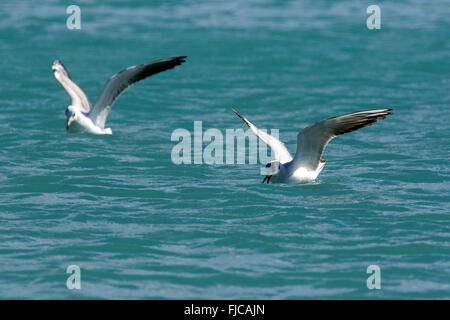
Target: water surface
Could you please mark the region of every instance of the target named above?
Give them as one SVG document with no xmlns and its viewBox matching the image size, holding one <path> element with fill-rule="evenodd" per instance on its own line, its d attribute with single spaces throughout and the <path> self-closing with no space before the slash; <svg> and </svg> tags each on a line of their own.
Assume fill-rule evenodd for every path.
<svg viewBox="0 0 450 320">
<path fill-rule="evenodd" d="M 366 7 L 372 3 L 349 1 L 251 1 L 109 1 L 107 5 L 81 0 L 82 30 L 66 29 L 66 4 L 58 1 L 25 2 L 3 1 L 0 7 L 0 298 L 41 299 L 118 298 L 159 299 L 193 298 L 304 299 L 361 299 L 450 298 L 449 190 L 450 92 L 450 8 L 446 1 L 381 1 L 382 25 L 380 30 L 366 29 Z M 368 128 L 335 139 L 326 149 L 327 164 L 316 183 L 294 186 L 262 185 L 258 165 L 176 165 L 171 162 L 172 132 L 179 127 L 192 131 L 194 121 L 203 121 L 203 130 L 246 128 L 230 109 L 233 105 L 261 128 L 277 128 L 288 148 L 295 153 L 296 135 L 301 128 L 323 118 L 370 108 L 393 107 L 395 115 Z M 113 136 L 66 135 L 64 110 L 71 101 L 50 71 L 53 60 L 62 59 L 71 75 L 93 101 L 110 75 L 131 65 L 177 55 L 188 55 L 187 63 L 137 84 L 119 98 L 108 119 Z M 67 290 L 65 269 L 73 263 L 82 269 L 82 290 Z M 373 263 L 381 268 L 381 290 L 368 290 L 366 268 Z"/>
</svg>

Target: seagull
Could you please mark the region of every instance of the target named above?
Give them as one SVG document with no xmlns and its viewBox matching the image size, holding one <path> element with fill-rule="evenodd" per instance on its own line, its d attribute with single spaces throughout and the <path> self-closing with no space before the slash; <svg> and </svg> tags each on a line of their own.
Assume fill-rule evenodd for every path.
<svg viewBox="0 0 450 320">
<path fill-rule="evenodd" d="M 111 77 L 106 83 L 93 106 L 93 108 L 86 95 L 73 81 L 69 75 L 67 70 L 61 61 L 57 60 L 53 63 L 52 68 L 55 78 L 60 82 L 71 98 L 71 105 L 66 109 L 65 113 L 67 118 L 66 127 L 67 132 L 71 133 L 87 131 L 96 134 L 112 134 L 111 128 L 105 128 L 105 122 L 113 104 L 120 94 L 133 84 L 154 74 L 171 69 L 183 63 L 186 56 L 180 56 L 155 61 L 148 63 L 130 67 L 119 72 Z"/>
<path fill-rule="evenodd" d="M 262 182 L 283 183 L 290 184 L 304 182 L 309 182 L 315 180 L 325 166 L 326 160 L 321 158 L 323 152 L 328 143 L 334 138 L 340 135 L 354 131 L 373 124 L 378 120 L 385 119 L 387 116 L 392 114 L 392 109 L 376 109 L 356 112 L 326 119 L 315 123 L 307 127 L 300 131 L 297 137 L 297 150 L 295 156 L 292 157 L 285 145 L 279 140 L 256 127 L 236 110 L 232 108 L 233 112 L 247 124 L 254 134 L 270 147 L 276 160 L 269 162 L 264 169 L 267 174 Z"/>
</svg>

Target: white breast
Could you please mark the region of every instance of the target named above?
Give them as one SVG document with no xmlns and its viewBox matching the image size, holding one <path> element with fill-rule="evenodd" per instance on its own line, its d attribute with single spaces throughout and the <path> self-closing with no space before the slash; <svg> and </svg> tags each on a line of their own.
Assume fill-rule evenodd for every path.
<svg viewBox="0 0 450 320">
<path fill-rule="evenodd" d="M 70 133 L 71 132 L 76 132 L 87 131 L 91 133 L 98 134 L 112 134 L 112 132 L 110 128 L 103 129 L 98 126 L 96 126 L 90 118 L 81 113 L 78 113 L 76 118 L 75 120 L 69 128 Z M 71 127 L 74 126 L 73 128 Z"/>
<path fill-rule="evenodd" d="M 271 182 L 278 183 L 285 183 L 290 184 L 294 183 L 307 182 L 315 180 L 322 170 L 326 162 L 322 162 L 316 170 L 310 170 L 304 167 L 296 168 L 294 172 L 290 171 L 291 167 L 287 163 L 285 168 L 284 164 L 279 173 L 272 178 Z"/>
<path fill-rule="evenodd" d="M 291 178 L 294 180 L 299 181 L 310 181 L 315 180 L 320 172 L 319 170 L 312 171 L 305 168 L 299 168 L 292 174 Z"/>
</svg>

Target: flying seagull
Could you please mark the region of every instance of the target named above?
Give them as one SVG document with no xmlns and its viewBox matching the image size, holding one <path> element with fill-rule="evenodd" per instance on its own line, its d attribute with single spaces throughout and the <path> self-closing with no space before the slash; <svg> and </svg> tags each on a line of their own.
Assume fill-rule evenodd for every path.
<svg viewBox="0 0 450 320">
<path fill-rule="evenodd" d="M 58 60 L 54 61 L 52 68 L 55 78 L 60 82 L 71 98 L 71 104 L 66 110 L 67 121 L 66 124 L 66 130 L 70 133 L 86 131 L 97 134 L 112 134 L 111 128 L 105 128 L 105 122 L 113 104 L 120 94 L 134 83 L 160 72 L 171 69 L 185 62 L 186 56 L 175 57 L 159 60 L 148 63 L 130 67 L 112 76 L 106 83 L 93 106 L 93 108 L 86 95 L 72 80 L 62 62 Z"/>
<path fill-rule="evenodd" d="M 392 114 L 392 109 L 378 109 L 356 112 L 326 119 L 315 123 L 303 129 L 297 136 L 297 151 L 293 158 L 284 144 L 274 137 L 260 130 L 249 121 L 236 110 L 232 108 L 232 111 L 246 123 L 254 133 L 265 143 L 269 146 L 274 154 L 275 159 L 267 164 L 265 170 L 267 174 L 262 182 L 285 183 L 297 183 L 315 180 L 322 170 L 326 162 L 321 156 L 328 142 L 337 136 L 348 133 L 373 124 L 378 120 L 385 119 L 387 116 Z"/>
</svg>

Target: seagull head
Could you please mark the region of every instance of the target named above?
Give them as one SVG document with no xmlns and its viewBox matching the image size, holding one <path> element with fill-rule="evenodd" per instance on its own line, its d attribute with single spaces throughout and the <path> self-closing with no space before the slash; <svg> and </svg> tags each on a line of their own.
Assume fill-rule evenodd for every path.
<svg viewBox="0 0 450 320">
<path fill-rule="evenodd" d="M 266 164 L 265 168 L 262 168 L 261 170 L 262 174 L 264 174 L 266 175 L 262 183 L 265 183 L 267 180 L 267 183 L 269 183 L 273 175 L 276 175 L 281 169 L 281 164 L 279 161 L 275 160 L 272 161 Z"/>
<path fill-rule="evenodd" d="M 77 113 L 74 107 L 73 106 L 69 106 L 66 110 L 65 112 L 67 119 L 66 126 L 66 130 L 68 131 L 72 122 L 77 120 Z"/>
</svg>

